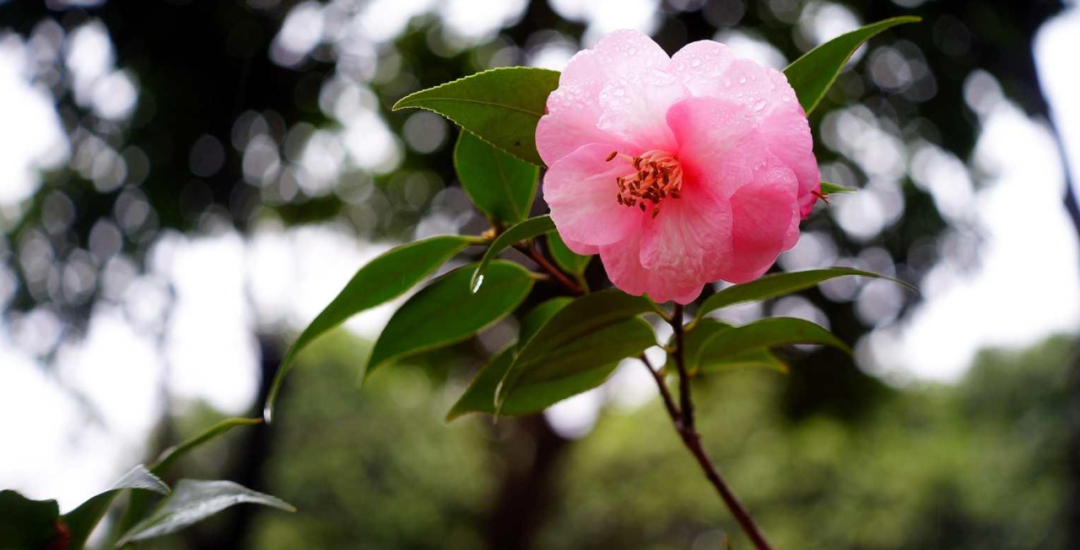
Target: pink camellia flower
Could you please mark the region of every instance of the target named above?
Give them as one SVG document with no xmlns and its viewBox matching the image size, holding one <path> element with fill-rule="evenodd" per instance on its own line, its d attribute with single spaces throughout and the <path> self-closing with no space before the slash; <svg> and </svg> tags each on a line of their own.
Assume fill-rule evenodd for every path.
<svg viewBox="0 0 1080 550">
<path fill-rule="evenodd" d="M 594 48 L 574 55 L 561 77 L 558 89 L 551 94 L 536 132 L 537 150 L 549 168 L 542 188 L 554 222 L 566 245 L 579 254 L 599 254 L 610 278 L 622 290 L 635 296 L 645 293 L 658 302 L 674 301 L 685 304 L 697 298 L 705 284 L 721 280 L 737 283 L 752 281 L 767 271 L 781 252 L 792 248 L 799 238 L 799 221 L 808 214 L 819 192 L 819 173 L 806 116 L 783 73 L 735 56 L 726 45 L 710 41 L 692 42 L 670 58 L 651 38 L 633 31 L 618 31 L 603 37 Z"/>
</svg>

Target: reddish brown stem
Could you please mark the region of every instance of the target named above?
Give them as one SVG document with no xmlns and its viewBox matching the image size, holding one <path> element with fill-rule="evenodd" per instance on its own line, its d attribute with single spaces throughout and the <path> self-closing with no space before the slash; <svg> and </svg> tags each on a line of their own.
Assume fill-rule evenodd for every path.
<svg viewBox="0 0 1080 550">
<path fill-rule="evenodd" d="M 669 321 L 674 330 L 675 340 L 675 348 L 671 354 L 679 373 L 681 411 L 677 409 L 661 373 L 657 371 L 642 357 L 657 383 L 660 392 L 672 421 L 684 444 L 699 463 L 707 478 L 715 488 L 740 526 L 758 550 L 773 550 L 763 533 L 729 487 L 701 445 L 700 436 L 696 430 L 689 376 L 685 364 L 683 352 L 684 346 L 683 305 L 676 304 Z"/>
<path fill-rule="evenodd" d="M 681 415 L 665 382 L 663 373 L 653 368 L 652 364 L 643 353 L 640 358 L 656 382 L 664 403 L 669 415 L 677 425 L 680 421 Z"/>
<path fill-rule="evenodd" d="M 520 245 L 515 247 L 530 258 L 568 290 L 574 294 L 583 294 L 583 290 L 565 274 L 558 268 L 552 264 L 532 246 L 526 245 Z"/>
</svg>

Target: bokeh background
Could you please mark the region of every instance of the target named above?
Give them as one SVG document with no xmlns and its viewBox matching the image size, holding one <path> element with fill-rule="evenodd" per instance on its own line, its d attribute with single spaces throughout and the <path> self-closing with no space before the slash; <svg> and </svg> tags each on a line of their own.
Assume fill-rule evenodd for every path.
<svg viewBox="0 0 1080 550">
<path fill-rule="evenodd" d="M 743 370 L 704 378 L 698 393 L 701 429 L 708 448 L 778 548 L 901 548 L 1060 549 L 1080 547 L 1080 386 L 1075 349 L 1080 319 L 1080 216 L 1068 166 L 1080 167 L 1080 12 L 1073 3 L 1047 0 L 9 0 L 0 3 L 0 486 L 73 507 L 133 465 L 226 416 L 257 414 L 284 347 L 366 261 L 398 243 L 440 233 L 481 232 L 485 226 L 456 182 L 450 155 L 458 130 L 431 112 L 389 112 L 394 101 L 413 91 L 492 67 L 521 64 L 561 69 L 573 53 L 611 30 L 630 27 L 648 33 L 671 54 L 692 40 L 720 39 L 742 55 L 779 69 L 819 43 L 864 24 L 895 15 L 921 15 L 924 23 L 892 29 L 859 52 L 811 120 L 824 179 L 860 190 L 814 212 L 797 247 L 780 258 L 779 271 L 845 264 L 897 276 L 920 286 L 918 296 L 881 281 L 837 281 L 798 296 L 732 310 L 736 323 L 775 313 L 813 319 L 857 345 L 856 359 L 813 347 L 788 350 L 791 375 Z M 174 476 L 233 479 L 299 506 L 297 515 L 241 507 L 161 543 L 160 548 L 565 549 L 588 548 L 716 549 L 728 533 L 744 548 L 734 525 L 672 432 L 645 371 L 628 363 L 603 387 L 558 405 L 541 416 L 497 423 L 475 416 L 446 425 L 442 419 L 477 367 L 516 330 L 512 319 L 468 342 L 381 372 L 361 395 L 352 382 L 397 301 L 355 318 L 303 356 L 280 401 L 280 421 L 237 431 L 187 460 Z"/>
</svg>

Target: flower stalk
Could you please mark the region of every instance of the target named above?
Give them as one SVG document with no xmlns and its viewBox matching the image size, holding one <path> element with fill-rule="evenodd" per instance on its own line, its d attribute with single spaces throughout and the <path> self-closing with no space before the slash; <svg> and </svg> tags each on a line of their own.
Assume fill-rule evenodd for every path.
<svg viewBox="0 0 1080 550">
<path fill-rule="evenodd" d="M 700 465 L 706 477 L 714 487 L 740 526 L 758 550 L 773 550 L 764 534 L 732 491 L 702 446 L 700 435 L 696 429 L 689 375 L 684 356 L 684 341 L 683 306 L 676 303 L 673 313 L 668 320 L 674 331 L 675 348 L 669 353 L 676 366 L 679 377 L 679 398 L 680 406 L 676 408 L 675 401 L 664 380 L 663 374 L 652 366 L 645 356 L 640 357 L 656 382 L 665 406 L 677 432 L 685 445 Z"/>
</svg>

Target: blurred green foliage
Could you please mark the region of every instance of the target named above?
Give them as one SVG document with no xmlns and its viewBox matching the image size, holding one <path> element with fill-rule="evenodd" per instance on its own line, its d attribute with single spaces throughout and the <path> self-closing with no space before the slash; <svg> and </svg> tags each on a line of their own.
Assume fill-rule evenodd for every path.
<svg viewBox="0 0 1080 550">
<path fill-rule="evenodd" d="M 778 410 L 789 377 L 760 369 L 728 371 L 703 378 L 697 389 L 700 430 L 712 456 L 778 548 L 912 549 L 937 548 L 1023 549 L 1063 547 L 1067 494 L 1066 427 L 1070 394 L 1063 368 L 1076 350 L 1070 339 L 1057 338 L 1020 352 L 987 351 L 958 386 L 922 385 L 895 393 L 859 423 L 848 424 L 826 414 L 791 423 Z M 445 369 L 424 367 L 444 363 L 437 356 L 383 371 L 359 397 L 343 380 L 355 375 L 355 360 L 369 346 L 338 333 L 313 347 L 295 372 L 270 461 L 267 489 L 298 505 L 296 515 L 261 514 L 253 530 L 252 548 L 479 548 L 492 513 L 494 491 L 515 455 L 496 456 L 485 451 L 497 440 L 515 437 L 513 426 L 478 416 L 446 424 L 441 420 L 463 386 L 441 383 Z M 657 399 L 636 410 L 609 404 L 592 432 L 569 449 L 555 484 L 557 497 L 533 544 L 537 549 L 632 548 L 638 549 L 719 548 L 722 532 L 730 533 L 740 548 L 738 530 L 679 442 Z"/>
</svg>

